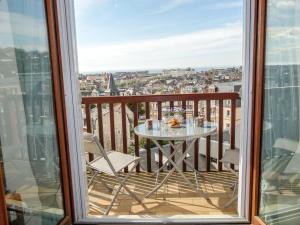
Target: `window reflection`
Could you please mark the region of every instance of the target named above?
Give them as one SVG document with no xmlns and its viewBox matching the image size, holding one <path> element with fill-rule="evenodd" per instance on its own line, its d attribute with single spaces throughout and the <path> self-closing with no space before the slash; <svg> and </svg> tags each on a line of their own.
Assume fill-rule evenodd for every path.
<svg viewBox="0 0 300 225">
<path fill-rule="evenodd" d="M 300 147 L 299 143 L 300 135 L 299 129 L 300 125 L 300 100 L 299 95 L 300 79 L 300 37 L 299 33 L 300 9 L 300 0 L 285 1 L 268 0 L 267 17 L 266 54 L 264 104 L 264 120 L 261 159 L 261 181 L 260 216 L 269 224 L 299 224 L 300 216 Z"/>
<path fill-rule="evenodd" d="M 62 219 L 64 214 L 63 210 L 58 148 L 57 143 L 56 126 L 53 105 L 51 70 L 49 58 L 48 40 L 45 16 L 45 10 L 44 1 L 34 0 L 1 0 L 0 5 L 0 131 L 0 144 L 1 170 L 4 174 L 5 182 L 6 198 L 9 214 L 9 219 L 11 224 L 25 225 L 30 224 L 56 224 Z"/>
</svg>

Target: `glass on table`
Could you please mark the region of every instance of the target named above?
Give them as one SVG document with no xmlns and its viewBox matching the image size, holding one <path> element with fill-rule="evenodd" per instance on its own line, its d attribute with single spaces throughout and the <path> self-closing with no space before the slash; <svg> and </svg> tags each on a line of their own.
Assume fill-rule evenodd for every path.
<svg viewBox="0 0 300 225">
<path fill-rule="evenodd" d="M 188 118 L 186 122 L 190 125 L 193 126 L 195 126 L 195 117 L 193 116 L 189 117 Z"/>
<path fill-rule="evenodd" d="M 166 124 L 167 124 L 170 118 L 170 110 L 166 108 L 162 110 L 162 122 Z"/>
</svg>

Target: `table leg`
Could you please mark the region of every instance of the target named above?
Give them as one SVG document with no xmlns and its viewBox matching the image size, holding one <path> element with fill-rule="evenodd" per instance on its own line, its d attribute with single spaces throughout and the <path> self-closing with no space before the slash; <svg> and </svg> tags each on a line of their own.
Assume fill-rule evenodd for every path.
<svg viewBox="0 0 300 225">
<path fill-rule="evenodd" d="M 195 187 L 187 178 L 180 169 L 179 166 L 178 168 L 180 162 L 183 162 L 186 156 L 190 149 L 194 144 L 197 139 L 193 139 L 189 145 L 187 146 L 186 150 L 181 156 L 178 160 L 178 161 L 176 164 L 172 159 L 172 153 L 169 157 L 166 152 L 163 148 L 158 142 L 157 140 L 153 140 L 153 141 L 157 146 L 162 153 L 166 156 L 168 160 L 173 166 L 173 167 L 165 177 L 158 185 L 154 187 L 154 189 L 147 194 L 146 197 L 148 197 L 151 195 L 161 187 L 169 178 L 176 169 L 177 171 L 191 188 L 195 188 Z M 175 152 L 180 149 L 177 147 L 170 142 L 170 145 L 174 148 Z M 201 192 L 207 200 L 209 200 L 206 194 L 201 191 Z M 196 187 L 196 191 L 198 192 L 198 187 Z"/>
<path fill-rule="evenodd" d="M 166 162 L 164 162 L 162 166 L 155 171 L 154 172 L 153 177 L 156 176 L 155 185 L 156 186 L 157 185 L 160 171 L 165 167 L 166 167 L 166 166 L 169 161 L 167 158 Z M 175 155 L 176 151 L 175 151 L 170 155 L 170 159 L 171 158 Z"/>
<path fill-rule="evenodd" d="M 160 183 L 151 190 L 145 197 L 146 198 L 150 196 L 155 192 L 166 182 L 167 182 L 168 179 L 172 174 L 175 170 L 174 166 L 169 172 Z"/>
<path fill-rule="evenodd" d="M 166 166 L 169 161 L 169 159 L 167 158 L 166 162 L 164 162 L 162 166 L 154 172 L 154 177 L 156 174 L 155 185 L 156 186 L 158 182 L 159 174 L 161 170 L 162 169 Z M 168 157 L 170 158 L 172 158 L 176 153 L 175 149 L 176 149 L 174 146 L 172 142 L 170 142 L 171 145 L 174 149 L 173 153 Z M 180 144 L 177 144 L 177 146 L 182 146 L 184 142 L 183 140 Z M 158 148 L 160 149 L 159 146 Z"/>
<path fill-rule="evenodd" d="M 187 179 L 185 175 L 183 173 L 178 166 L 180 162 L 183 162 L 186 156 L 190 149 L 193 145 L 196 140 L 197 139 L 192 140 L 191 144 L 187 146 L 186 150 L 181 156 L 178 160 L 176 164 L 171 158 L 169 160 L 170 162 L 176 170 L 182 177 L 191 188 L 194 188 L 194 186 L 191 182 L 191 181 Z M 179 151 L 179 149 L 175 147 L 179 147 L 174 145 L 170 142 L 170 144 L 174 149 L 174 151 Z"/>
<path fill-rule="evenodd" d="M 167 158 L 166 162 L 164 162 L 162 166 L 158 169 L 155 171 L 154 170 L 154 175 L 160 172 L 160 170 L 162 170 L 166 165 L 169 161 Z M 172 158 L 176 153 L 176 151 L 175 151 L 168 157 Z M 179 145 L 181 145 L 185 142 L 183 142 Z M 173 144 L 172 147 L 174 148 Z"/>
<path fill-rule="evenodd" d="M 205 181 L 205 177 L 199 172 L 201 171 L 196 170 L 194 167 L 188 160 L 185 159 L 183 160 L 186 164 L 194 173 L 195 178 L 196 182 L 197 190 L 200 190 L 199 187 L 199 183 L 197 178 L 197 174 L 203 178 Z M 204 195 L 206 195 L 203 190 L 201 187 L 201 191 Z M 211 184 L 211 188 L 213 189 L 213 187 Z M 198 156 L 193 156 L 196 157 Z"/>
</svg>

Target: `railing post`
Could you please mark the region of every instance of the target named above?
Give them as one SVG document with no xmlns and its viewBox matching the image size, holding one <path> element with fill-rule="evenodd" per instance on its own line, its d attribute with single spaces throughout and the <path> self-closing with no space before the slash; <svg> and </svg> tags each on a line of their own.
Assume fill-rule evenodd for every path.
<svg viewBox="0 0 300 225">
<path fill-rule="evenodd" d="M 222 171 L 222 163 L 219 161 L 222 159 L 223 155 L 223 100 L 219 100 L 219 118 L 218 141 L 218 171 Z"/>
<path fill-rule="evenodd" d="M 97 103 L 98 117 L 98 133 L 100 142 L 103 147 L 104 147 L 104 143 L 103 130 L 103 124 L 102 109 L 102 105 L 100 102 L 98 105 Z"/>
<path fill-rule="evenodd" d="M 85 108 L 86 120 L 86 128 L 88 133 L 92 133 L 91 122 L 90 108 L 90 104 L 85 104 Z M 90 160 L 91 162 L 94 158 L 94 155 L 92 153 L 88 153 L 89 162 Z"/>
<path fill-rule="evenodd" d="M 121 113 L 122 127 L 122 131 L 123 147 L 123 153 L 126 154 L 127 154 L 127 132 L 126 121 L 127 123 L 126 118 L 126 110 L 125 103 L 121 103 Z M 126 173 L 128 172 L 128 168 L 127 166 L 124 170 L 125 174 Z"/>
<path fill-rule="evenodd" d="M 162 118 L 162 102 L 157 102 L 158 116 L 158 120 L 161 120 Z M 161 168 L 163 164 L 162 162 L 163 160 L 162 152 L 160 151 L 158 151 L 159 157 L 159 168 Z M 159 141 L 159 144 L 162 145 L 162 141 Z"/>
<path fill-rule="evenodd" d="M 183 118 L 185 121 L 186 117 L 186 111 L 185 113 L 186 107 L 186 101 L 182 101 L 182 108 L 184 111 Z M 186 164 L 183 160 L 182 164 L 182 168 L 183 172 L 186 172 Z M 182 149 L 183 153 L 186 151 L 186 140 L 183 144 L 182 148 L 184 149 Z"/>
<path fill-rule="evenodd" d="M 195 143 L 194 150 L 194 166 L 195 170 L 198 170 L 199 152 L 199 139 L 197 139 Z M 194 100 L 194 117 L 198 117 L 198 100 Z"/>
<path fill-rule="evenodd" d="M 211 138 L 212 137 L 208 136 L 206 138 L 206 168 L 209 173 L 210 169 L 210 164 L 211 160 L 210 153 L 210 146 L 211 148 L 210 143 Z M 211 106 L 211 102 L 210 100 L 206 100 L 206 117 L 207 121 L 210 121 Z"/>
<path fill-rule="evenodd" d="M 231 124 L 230 131 L 231 129 L 230 134 L 230 147 L 231 149 L 235 149 L 235 128 L 236 112 L 236 99 L 232 99 L 231 102 Z M 232 164 L 231 163 L 231 168 L 234 169 L 234 165 Z"/>
<path fill-rule="evenodd" d="M 110 118 L 110 125 L 111 141 L 111 148 L 112 150 L 116 150 L 115 141 L 115 130 L 114 115 L 114 104 L 112 103 L 109 104 Z"/>
<path fill-rule="evenodd" d="M 147 171 L 150 172 L 151 172 L 151 154 L 150 143 L 150 139 L 147 139 L 146 142 L 147 159 Z M 150 106 L 149 102 L 147 102 L 145 103 L 146 113 L 146 119 L 150 119 Z"/>
<path fill-rule="evenodd" d="M 138 124 L 138 103 L 134 103 L 134 107 L 133 105 L 134 111 L 134 126 L 135 128 Z M 134 135 L 135 151 L 135 155 L 138 156 L 139 156 L 139 139 L 137 135 L 135 133 Z M 140 165 L 138 164 L 136 168 L 136 172 L 140 172 Z"/>
<path fill-rule="evenodd" d="M 170 101 L 170 109 L 173 109 L 174 111 L 174 101 Z M 171 155 L 174 151 L 174 149 L 171 145 L 170 147 L 170 153 Z M 175 153 L 174 156 L 172 158 L 173 161 L 175 161 Z M 173 141 L 171 141 L 174 146 L 174 144 L 176 142 Z M 171 168 L 173 168 L 173 165 L 171 165 Z"/>
</svg>

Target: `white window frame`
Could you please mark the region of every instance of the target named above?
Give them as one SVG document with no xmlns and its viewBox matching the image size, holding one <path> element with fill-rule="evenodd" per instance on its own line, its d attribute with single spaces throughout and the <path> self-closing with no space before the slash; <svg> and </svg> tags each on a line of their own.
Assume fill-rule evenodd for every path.
<svg viewBox="0 0 300 225">
<path fill-rule="evenodd" d="M 252 97 L 253 51 L 252 53 L 254 39 L 253 35 L 254 19 L 254 1 L 250 0 L 244 0 L 244 28 L 243 35 L 244 39 L 243 44 L 243 62 L 242 97 L 242 118 L 247 118 L 247 120 L 242 120 L 241 127 L 241 153 L 239 172 L 240 170 L 239 180 L 238 217 L 231 217 L 224 215 L 224 217 L 201 216 L 188 219 L 181 219 L 168 217 L 152 219 L 140 219 L 127 217 L 117 218 L 88 218 L 86 215 L 87 206 L 86 197 L 86 182 L 84 172 L 85 168 L 82 138 L 82 130 L 81 99 L 78 81 L 78 71 L 77 52 L 75 22 L 74 5 L 73 0 L 57 0 L 61 50 L 65 96 L 66 109 L 68 129 L 68 139 L 69 143 L 71 167 L 73 196 L 75 209 L 75 218 L 76 222 L 111 222 L 120 223 L 124 222 L 141 223 L 157 222 L 166 223 L 227 223 L 244 223 L 250 220 L 249 210 L 250 190 L 250 160 L 251 120 L 252 107 L 251 102 Z"/>
</svg>

